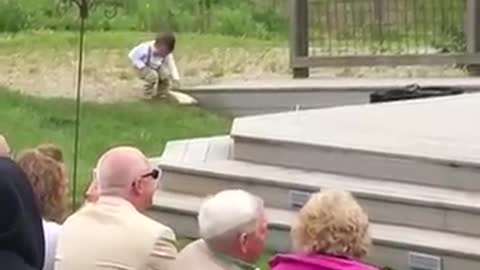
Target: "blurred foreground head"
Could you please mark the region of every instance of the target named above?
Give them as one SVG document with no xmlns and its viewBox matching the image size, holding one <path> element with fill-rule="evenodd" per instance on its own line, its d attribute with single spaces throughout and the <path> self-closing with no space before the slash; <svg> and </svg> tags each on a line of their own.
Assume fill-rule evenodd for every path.
<svg viewBox="0 0 480 270">
<path fill-rule="evenodd" d="M 20 167 L 10 158 L 0 157 L 0 261 L 1 269 L 13 269 L 17 270 L 38 269 L 42 269 L 44 262 L 44 236 L 42 222 L 31 186 L 27 179 L 27 177 Z"/>
<path fill-rule="evenodd" d="M 249 263 L 254 263 L 260 258 L 263 253 L 268 231 L 268 226 L 263 201 L 259 198 L 243 190 L 225 190 L 207 199 L 201 206 L 198 217 L 200 235 L 210 248 L 215 251 Z"/>
<path fill-rule="evenodd" d="M 153 197 L 157 185 L 157 181 L 160 176 L 159 170 L 152 168 L 147 158 L 139 149 L 126 146 L 111 148 L 106 153 L 102 155 L 98 162 L 95 179 L 96 180 L 100 197 L 105 196 L 111 196 L 120 197 L 128 201 L 139 210 L 144 210 L 152 205 Z"/>
<path fill-rule="evenodd" d="M 5 137 L 1 134 L 0 135 L 0 157 L 9 157 L 11 154 L 11 150 Z"/>
</svg>

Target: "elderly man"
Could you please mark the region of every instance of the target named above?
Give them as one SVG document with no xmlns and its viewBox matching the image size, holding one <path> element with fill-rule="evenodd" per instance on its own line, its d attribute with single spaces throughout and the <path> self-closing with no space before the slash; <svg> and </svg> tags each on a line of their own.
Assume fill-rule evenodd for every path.
<svg viewBox="0 0 480 270">
<path fill-rule="evenodd" d="M 255 265 L 256 261 L 260 258 L 263 252 L 268 230 L 267 223 L 262 200 L 242 190 L 228 190 L 219 193 L 209 199 L 201 206 L 198 217 L 198 222 L 201 239 L 194 242 L 186 247 L 179 255 L 173 269 L 178 270 L 192 269 L 199 270 L 253 270 L 258 268 Z"/>
<path fill-rule="evenodd" d="M 152 168 L 143 153 L 137 149 L 129 147 L 117 147 L 108 151 L 100 158 L 97 169 L 96 181 L 98 181 L 100 197 L 95 204 L 87 204 L 65 222 L 58 244 L 55 268 L 57 270 L 117 270 L 121 269 L 136 270 L 163 270 L 169 269 L 176 256 L 175 236 L 171 229 L 144 216 L 140 212 L 152 205 L 152 199 L 160 172 Z"/>
<path fill-rule="evenodd" d="M 1 134 L 0 135 L 0 157 L 9 157 L 11 153 L 11 150 L 9 146 L 5 137 Z"/>
</svg>

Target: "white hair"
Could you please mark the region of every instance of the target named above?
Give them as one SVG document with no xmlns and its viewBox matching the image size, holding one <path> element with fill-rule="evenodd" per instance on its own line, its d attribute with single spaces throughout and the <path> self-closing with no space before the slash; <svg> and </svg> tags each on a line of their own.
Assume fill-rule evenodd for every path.
<svg viewBox="0 0 480 270">
<path fill-rule="evenodd" d="M 202 239 L 207 240 L 224 236 L 226 234 L 234 232 L 251 232 L 255 229 L 255 225 L 262 213 L 263 209 L 263 201 L 259 198 L 243 190 L 225 190 L 209 198 L 201 205 L 198 216 L 199 234 Z"/>
</svg>

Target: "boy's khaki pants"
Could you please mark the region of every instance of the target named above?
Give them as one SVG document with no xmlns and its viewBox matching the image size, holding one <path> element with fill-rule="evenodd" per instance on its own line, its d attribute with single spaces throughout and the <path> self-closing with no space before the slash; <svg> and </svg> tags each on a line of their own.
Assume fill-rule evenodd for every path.
<svg viewBox="0 0 480 270">
<path fill-rule="evenodd" d="M 148 99 L 155 98 L 153 97 L 167 98 L 168 96 L 171 85 L 170 80 L 170 75 L 169 70 L 164 67 L 161 67 L 157 70 L 153 69 L 149 67 L 145 67 L 138 70 L 139 77 L 145 82 L 144 89 L 144 97 Z"/>
</svg>

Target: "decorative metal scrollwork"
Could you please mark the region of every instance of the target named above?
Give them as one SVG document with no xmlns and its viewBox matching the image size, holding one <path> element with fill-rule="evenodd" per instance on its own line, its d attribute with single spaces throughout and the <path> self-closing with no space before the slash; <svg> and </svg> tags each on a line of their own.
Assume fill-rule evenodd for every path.
<svg viewBox="0 0 480 270">
<path fill-rule="evenodd" d="M 56 9 L 59 14 L 66 14 L 70 11 L 75 7 L 79 10 L 81 18 L 85 19 L 92 13 L 99 12 L 103 12 L 103 14 L 107 19 L 111 19 L 117 16 L 122 5 L 120 1 L 116 0 L 56 0 Z"/>
<path fill-rule="evenodd" d="M 59 0 L 57 1 L 56 2 L 56 8 L 57 14 L 65 14 L 69 11 L 74 7 L 74 2 L 70 0 Z"/>
<path fill-rule="evenodd" d="M 118 15 L 119 10 L 122 6 L 120 2 L 118 1 L 112 0 L 108 0 L 110 1 L 105 1 L 104 6 L 104 11 L 103 9 L 104 15 L 105 17 L 110 19 L 113 18 Z"/>
</svg>

